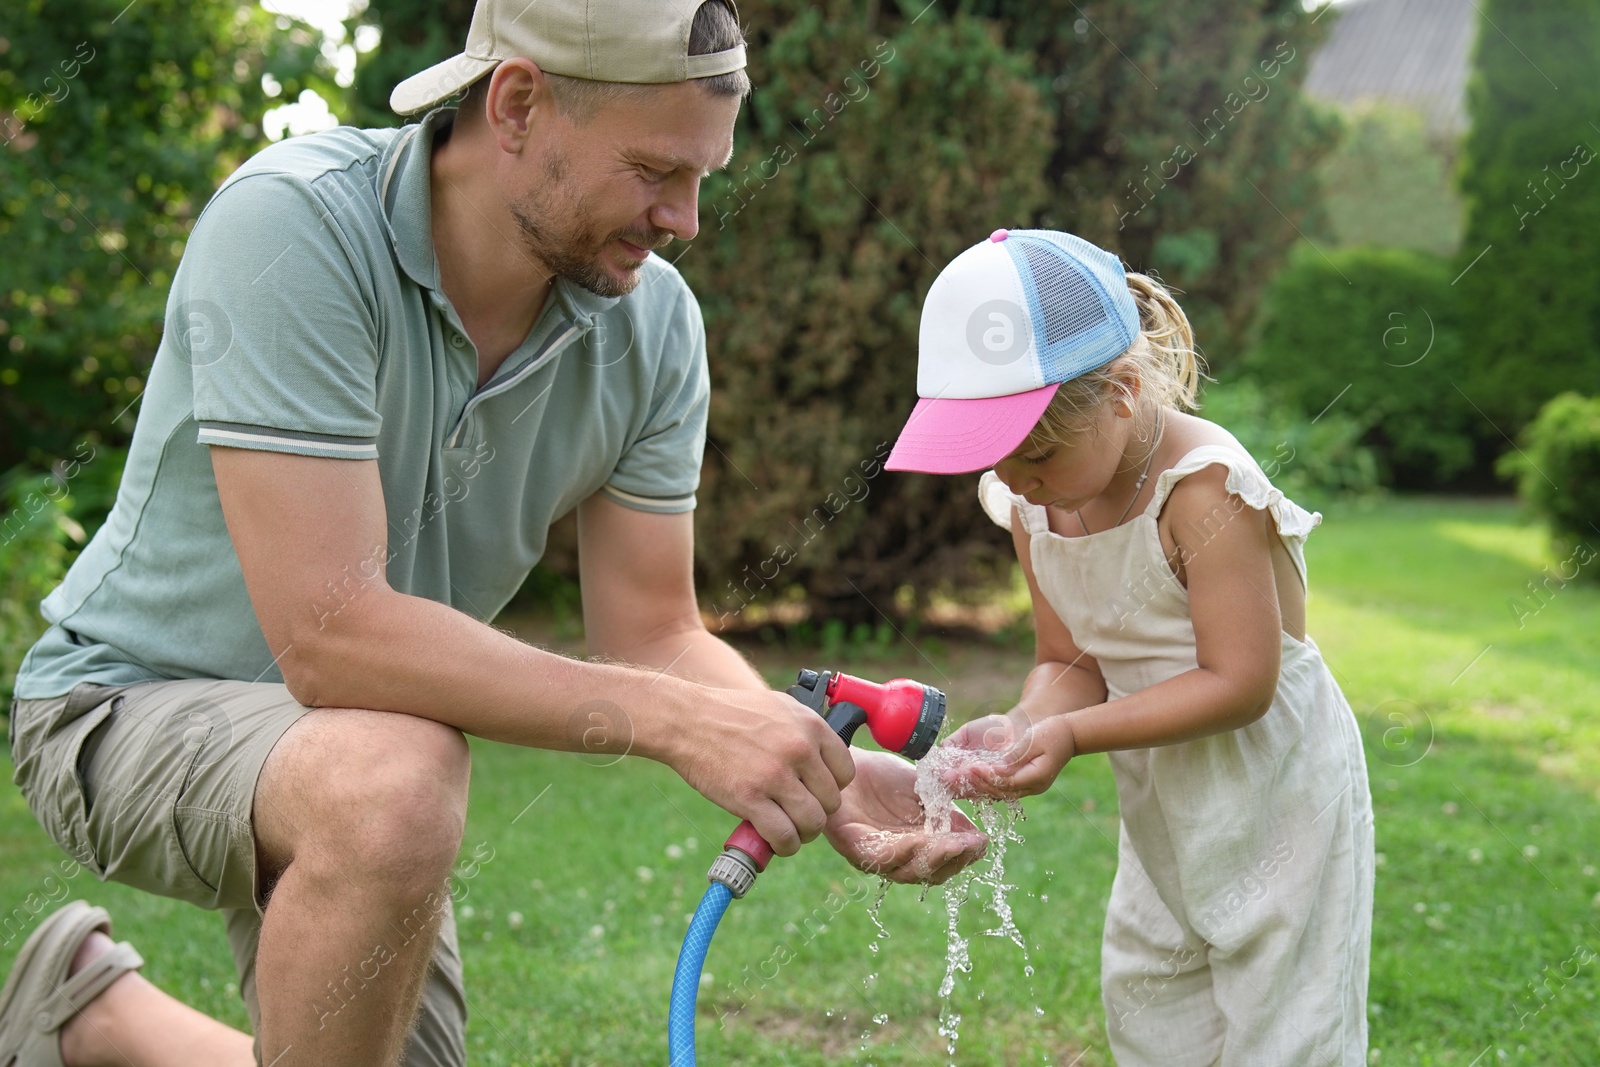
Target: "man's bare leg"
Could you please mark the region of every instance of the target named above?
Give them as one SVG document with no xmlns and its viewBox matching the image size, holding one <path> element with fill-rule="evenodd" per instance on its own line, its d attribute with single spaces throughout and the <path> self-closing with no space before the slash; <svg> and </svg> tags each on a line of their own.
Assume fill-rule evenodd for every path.
<svg viewBox="0 0 1600 1067">
<path fill-rule="evenodd" d="M 446 883 L 464 832 L 470 760 L 460 731 L 427 720 L 391 713 L 323 708 L 304 717 L 281 740 L 269 758 L 257 786 L 253 819 L 265 869 L 279 872 L 268 899 L 255 962 L 263 1063 L 283 1066 L 331 1064 L 391 1067 L 398 1062 L 414 1019 L 448 894 Z"/>
<path fill-rule="evenodd" d="M 466 812 L 469 755 L 461 733 L 427 720 L 382 712 L 322 709 L 303 717 L 275 747 L 257 783 L 254 817 L 262 875 L 273 885 L 263 920 L 256 965 L 264 1063 L 278 1067 L 331 1064 L 394 1067 L 412 1025 L 447 897 L 446 879 L 459 850 Z M 120 978 L 61 1029 L 61 1047 L 67 1067 L 248 1067 L 254 1062 L 251 1038 L 171 998 L 136 972 Z M 110 939 L 96 932 L 80 948 L 72 968 L 74 972 L 111 947 Z"/>
<path fill-rule="evenodd" d="M 61 1055 L 68 1067 L 177 1067 L 204 1063 L 218 1067 L 249 1067 L 254 1063 L 251 1037 L 205 1015 L 169 996 L 135 971 L 122 975 L 62 1028 L 60 1038 Z M 75 956 L 71 969 L 74 974 L 113 946 L 113 941 L 98 930 L 85 940 Z"/>
</svg>

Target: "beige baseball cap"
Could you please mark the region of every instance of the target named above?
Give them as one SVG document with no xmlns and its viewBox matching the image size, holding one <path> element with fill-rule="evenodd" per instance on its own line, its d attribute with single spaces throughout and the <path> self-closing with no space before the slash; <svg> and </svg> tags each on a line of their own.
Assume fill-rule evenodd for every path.
<svg viewBox="0 0 1600 1067">
<path fill-rule="evenodd" d="M 390 96 L 391 109 L 402 115 L 424 110 L 457 94 L 505 59 L 518 56 L 532 59 L 544 72 L 597 81 L 643 84 L 673 83 L 731 73 L 747 65 L 744 46 L 704 55 L 688 55 L 688 41 L 695 14 L 705 0 L 477 0 L 464 52 L 415 74 L 397 85 Z M 733 0 L 726 0 L 728 7 L 738 16 Z"/>
</svg>

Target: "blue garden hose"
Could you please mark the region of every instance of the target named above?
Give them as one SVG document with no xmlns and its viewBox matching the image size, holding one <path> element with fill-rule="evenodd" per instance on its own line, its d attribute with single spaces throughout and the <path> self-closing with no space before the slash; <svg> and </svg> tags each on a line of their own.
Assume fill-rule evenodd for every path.
<svg viewBox="0 0 1600 1067">
<path fill-rule="evenodd" d="M 696 1067 L 695 1040 L 696 1001 L 703 965 L 714 933 L 734 894 L 727 884 L 713 881 L 709 886 L 698 907 L 688 928 L 677 963 L 671 997 L 668 1032 L 670 1060 L 670 1067 Z"/>
<path fill-rule="evenodd" d="M 836 672 L 802 670 L 788 694 L 820 715 L 848 747 L 859 725 L 867 725 L 874 739 L 886 749 L 917 760 L 930 750 L 945 716 L 946 698 L 940 690 L 905 678 L 879 685 Z M 771 846 L 747 819 L 737 827 L 708 871 L 710 884 L 688 927 L 677 963 L 670 1003 L 668 1033 L 670 1067 L 696 1067 L 695 1030 L 697 997 L 703 966 L 713 935 L 731 900 L 743 897 L 774 855 Z"/>
</svg>

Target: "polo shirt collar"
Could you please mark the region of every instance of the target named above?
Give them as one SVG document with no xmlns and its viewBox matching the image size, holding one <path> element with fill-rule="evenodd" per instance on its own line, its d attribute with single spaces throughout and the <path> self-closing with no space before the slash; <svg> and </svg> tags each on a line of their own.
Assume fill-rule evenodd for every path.
<svg viewBox="0 0 1600 1067">
<path fill-rule="evenodd" d="M 401 268 L 416 284 L 443 296 L 431 227 L 431 161 L 434 138 L 454 120 L 455 108 L 439 108 L 429 112 L 420 122 L 402 129 L 386 149 L 381 160 L 379 193 L 393 249 Z M 619 297 L 601 297 L 563 278 L 558 278 L 553 291 L 559 303 L 574 322 L 587 327 L 595 316 L 617 304 Z"/>
</svg>

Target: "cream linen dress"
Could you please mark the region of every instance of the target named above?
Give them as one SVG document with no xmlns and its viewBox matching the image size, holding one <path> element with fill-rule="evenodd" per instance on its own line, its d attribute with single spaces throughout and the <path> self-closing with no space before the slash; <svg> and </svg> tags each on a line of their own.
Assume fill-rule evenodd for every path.
<svg viewBox="0 0 1600 1067">
<path fill-rule="evenodd" d="M 1373 883 L 1373 825 L 1362 745 L 1353 713 L 1309 635 L 1303 643 L 1284 633 L 1278 693 L 1266 715 L 1245 727 L 1181 744 L 1111 752 L 1122 817 L 1119 856 L 1103 939 L 1102 986 L 1110 1045 L 1121 1067 L 1356 1067 L 1366 1063 L 1366 1006 Z M 1040 590 L 1083 650 L 1098 661 L 1111 701 L 1197 668 L 1196 645 L 1186 590 L 1173 574 L 1162 547 L 1156 521 L 1173 487 L 1184 477 L 1215 464 L 1227 468 L 1226 488 L 1245 506 L 1268 513 L 1305 583 L 1304 540 L 1322 518 L 1286 499 L 1249 455 L 1227 446 L 1204 444 L 1158 475 L 1152 502 L 1129 522 L 1098 533 L 1070 538 L 1050 532 L 1045 509 L 1012 495 L 991 470 L 980 480 L 980 502 L 994 522 L 1010 530 L 1013 506 L 1020 509 Z M 1220 524 L 1238 512 L 1223 504 L 1207 522 Z"/>
</svg>

